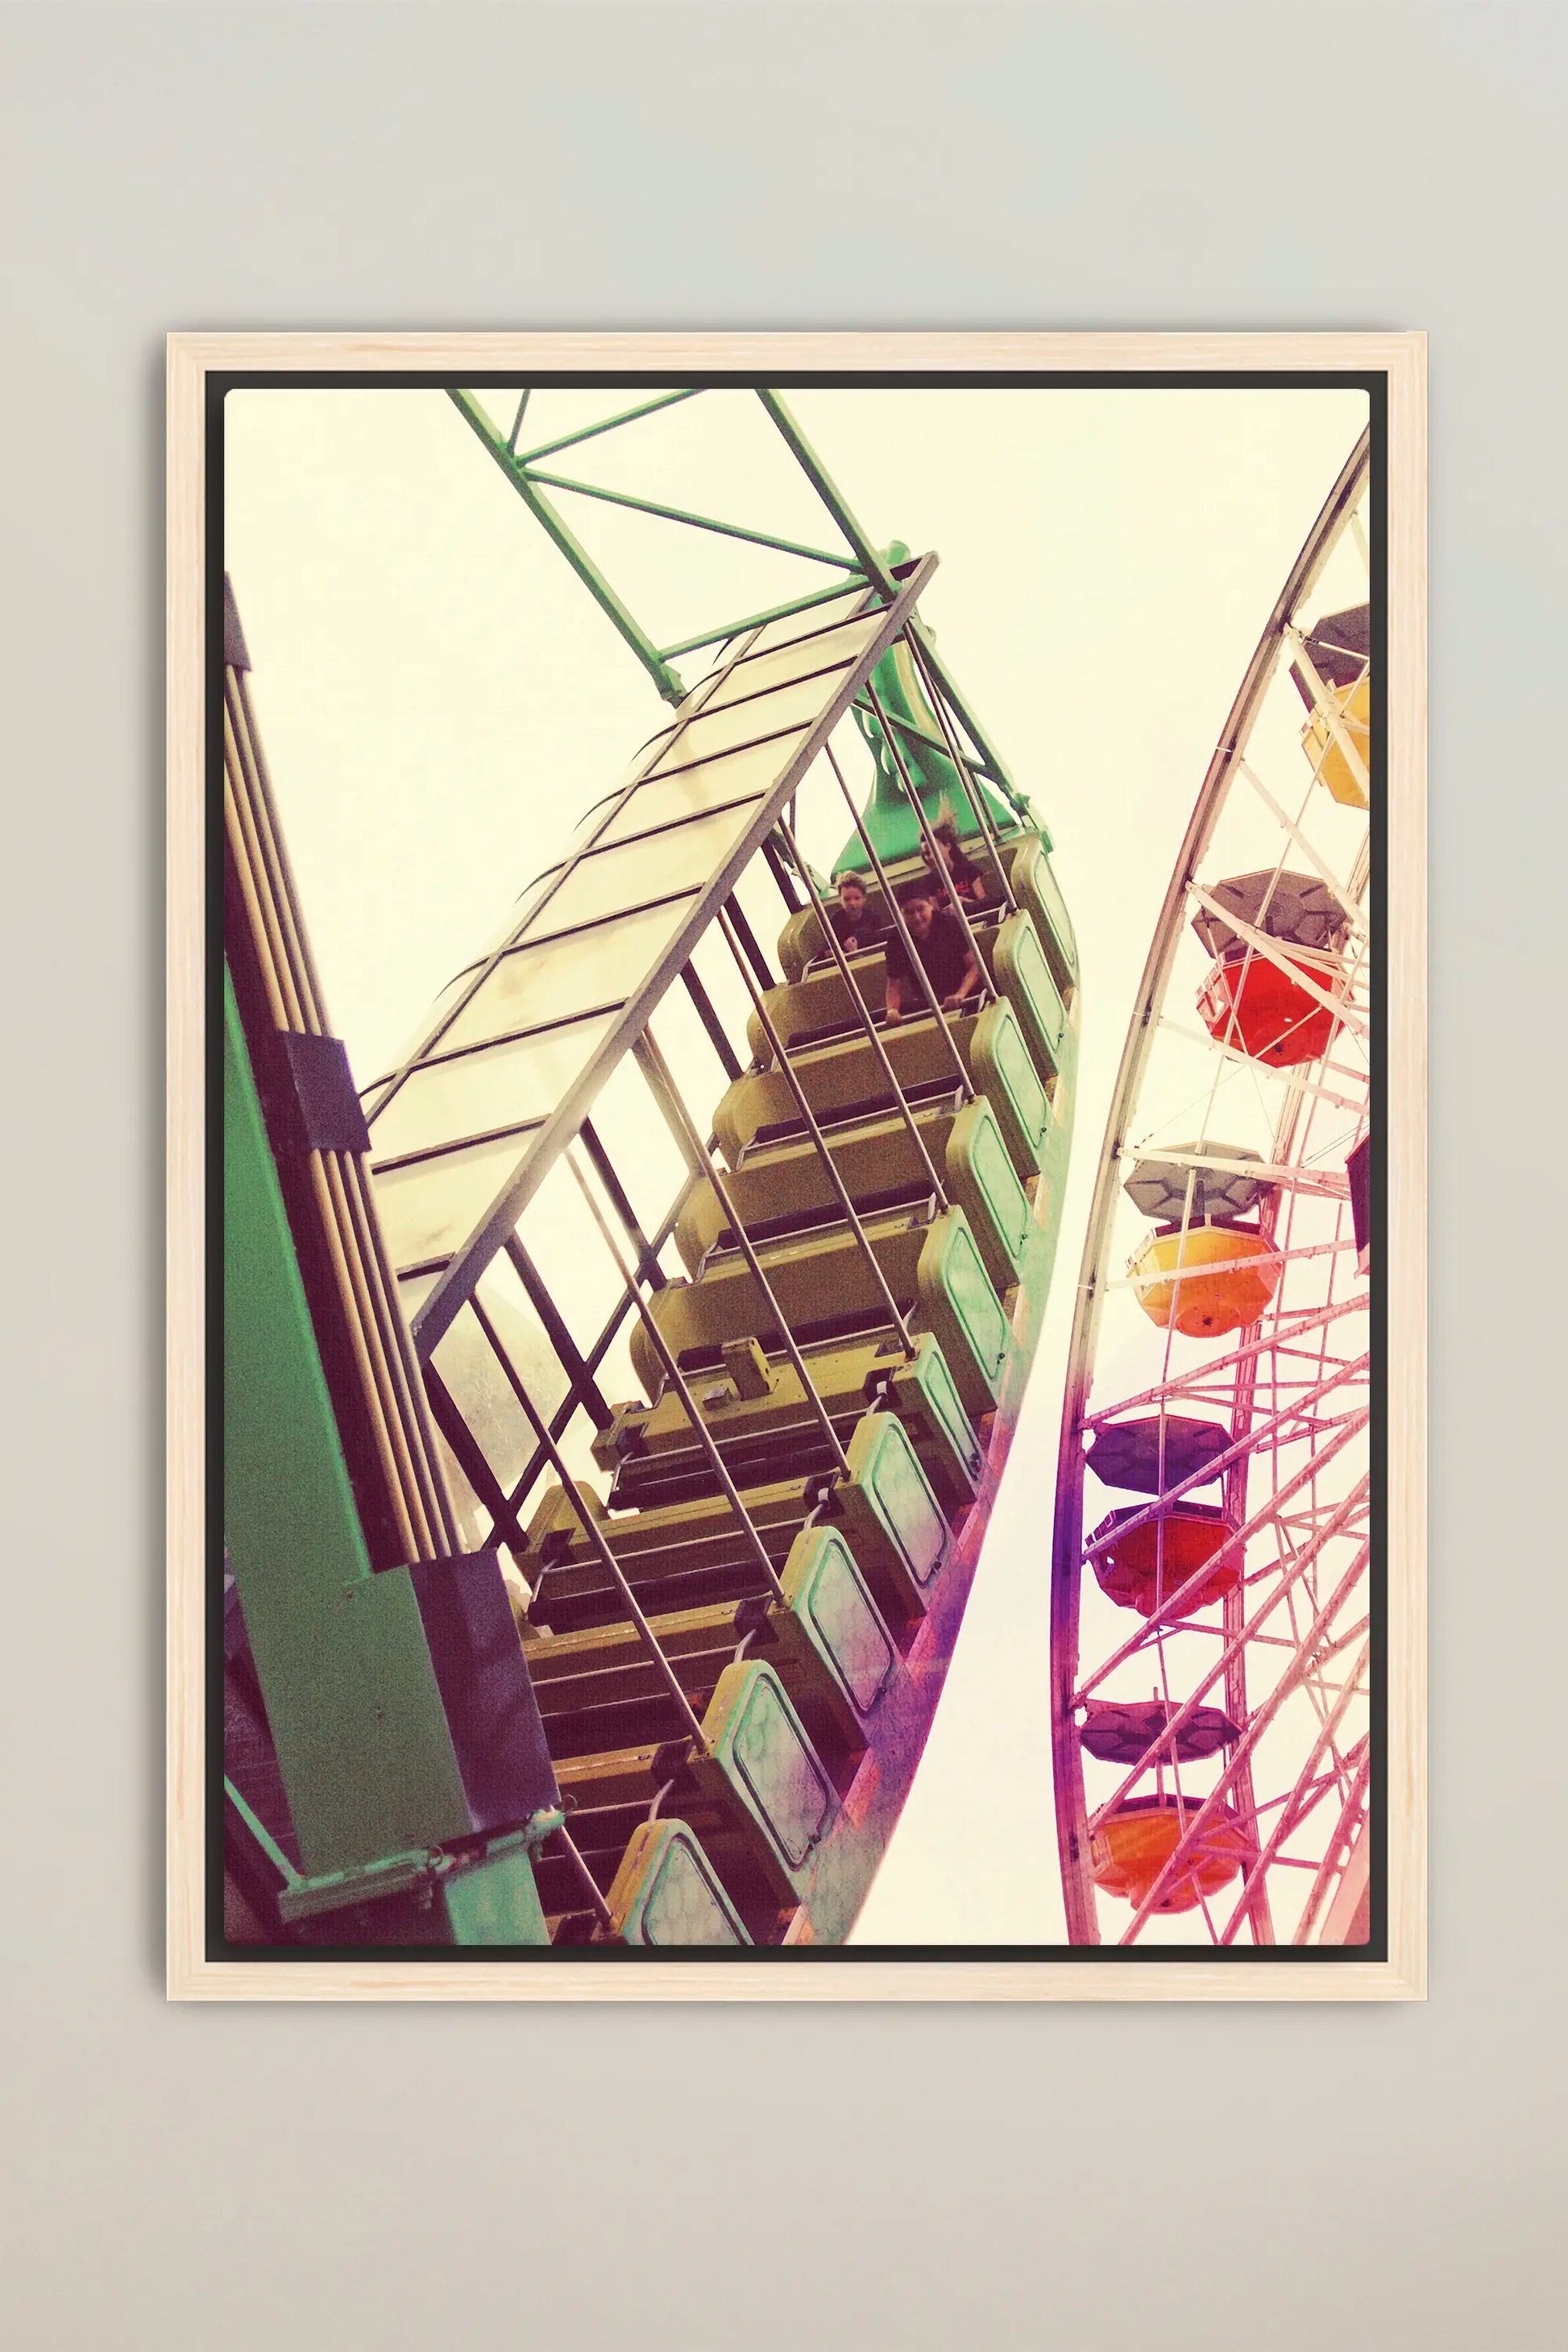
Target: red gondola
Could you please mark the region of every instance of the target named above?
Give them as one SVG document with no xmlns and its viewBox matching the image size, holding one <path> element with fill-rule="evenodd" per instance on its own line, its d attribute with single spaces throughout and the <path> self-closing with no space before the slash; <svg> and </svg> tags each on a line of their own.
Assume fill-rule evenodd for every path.
<svg viewBox="0 0 1568 2352">
<path fill-rule="evenodd" d="M 1094 1531 L 1092 1562 L 1097 1581 L 1110 1599 L 1148 1618 L 1220 1551 L 1231 1531 L 1221 1511 L 1211 1507 L 1184 1503 L 1163 1515 L 1149 1518 L 1139 1507 L 1113 1511 Z M 1237 1588 L 1243 1575 L 1240 1551 L 1233 1549 L 1182 1603 L 1178 1614 L 1188 1617 Z M 1142 1522 L 1121 1531 L 1131 1521 Z"/>
</svg>

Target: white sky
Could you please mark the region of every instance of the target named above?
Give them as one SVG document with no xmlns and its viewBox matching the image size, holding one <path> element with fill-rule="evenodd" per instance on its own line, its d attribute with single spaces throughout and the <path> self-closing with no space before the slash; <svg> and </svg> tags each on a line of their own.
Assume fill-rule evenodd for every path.
<svg viewBox="0 0 1568 2352">
<path fill-rule="evenodd" d="M 916 1787 L 856 1933 L 858 1942 L 1028 1942 L 1061 1939 L 1050 1790 L 1047 1588 L 1061 1378 L 1084 1217 L 1129 1010 L 1182 832 L 1240 677 L 1287 571 L 1367 415 L 1364 395 L 1340 392 L 799 391 L 789 403 L 869 535 L 942 558 L 923 609 L 955 678 L 1050 830 L 1083 961 L 1083 1034 L 1071 1180 L 1051 1309 L 954 1664 Z M 471 959 L 584 807 L 614 784 L 662 710 L 651 683 L 441 393 L 384 390 L 231 393 L 226 404 L 226 556 L 254 666 L 251 688 L 331 1015 L 362 1084 L 390 1060 L 451 972 Z M 712 394 L 543 465 L 828 547 L 833 529 L 748 394 Z M 667 643 L 816 583 L 792 560 L 573 499 L 570 520 L 653 635 Z M 523 446 L 647 395 L 536 393 Z M 826 864 L 844 828 L 807 846 Z M 710 656 L 676 662 L 689 684 Z M 483 395 L 506 424 L 516 402 Z"/>
</svg>

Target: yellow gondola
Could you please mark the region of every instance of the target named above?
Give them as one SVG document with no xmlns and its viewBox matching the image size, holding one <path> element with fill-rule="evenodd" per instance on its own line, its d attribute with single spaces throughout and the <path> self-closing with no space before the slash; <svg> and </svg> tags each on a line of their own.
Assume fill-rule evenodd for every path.
<svg viewBox="0 0 1568 2352">
<path fill-rule="evenodd" d="M 1156 1325 L 1195 1338 L 1213 1338 L 1243 1328 L 1256 1320 L 1271 1301 L 1280 1279 L 1281 1262 L 1272 1243 L 1254 1228 L 1206 1223 L 1154 1234 L 1131 1260 L 1129 1274 L 1140 1306 Z"/>
</svg>

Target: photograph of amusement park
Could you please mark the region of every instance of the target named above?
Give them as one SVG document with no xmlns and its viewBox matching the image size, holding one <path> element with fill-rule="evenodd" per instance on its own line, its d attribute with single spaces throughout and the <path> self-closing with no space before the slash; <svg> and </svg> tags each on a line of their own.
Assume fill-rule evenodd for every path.
<svg viewBox="0 0 1568 2352">
<path fill-rule="evenodd" d="M 640 1957 L 872 1957 L 1377 1958 L 1382 1927 L 1376 1195 L 1371 1156 L 1382 1015 L 1372 891 L 1383 751 L 1382 422 L 1376 386 L 1342 376 L 1124 381 L 237 380 L 212 392 L 214 829 L 220 845 L 224 1298 L 222 1538 L 212 1565 L 211 1958 L 423 1952 L 635 1968 Z"/>
</svg>

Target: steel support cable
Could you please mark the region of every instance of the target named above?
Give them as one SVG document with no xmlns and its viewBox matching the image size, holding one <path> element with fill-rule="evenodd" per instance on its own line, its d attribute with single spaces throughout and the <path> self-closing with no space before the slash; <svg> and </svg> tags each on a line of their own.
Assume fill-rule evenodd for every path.
<svg viewBox="0 0 1568 2352">
<path fill-rule="evenodd" d="M 1213 1790 L 1201 1800 L 1196 1815 L 1147 1890 L 1121 1941 L 1129 1944 L 1168 1890 L 1171 1879 L 1249 1762 L 1260 1737 L 1288 1698 L 1300 1686 L 1309 1670 L 1308 1658 L 1319 1632 L 1327 1628 L 1364 1574 L 1371 1546 L 1363 1544 L 1328 1602 L 1320 1609 L 1303 1641 L 1293 1667 L 1280 1677 L 1267 1699 L 1252 1717 L 1229 1762 Z M 1093 1817 L 1096 1824 L 1105 1817 L 1103 1809 Z"/>
<path fill-rule="evenodd" d="M 434 1363 L 426 1372 L 430 1406 L 436 1423 L 477 1500 L 490 1515 L 490 1536 L 508 1544 L 520 1562 L 529 1550 L 526 1532 L 516 1510 Z"/>
<path fill-rule="evenodd" d="M 950 1206 L 946 1191 L 877 1027 L 875 1017 L 856 982 L 826 902 L 800 853 L 793 829 L 781 819 L 778 826 L 798 870 L 803 874 L 820 931 L 826 941 L 864 1032 L 879 1061 L 892 1100 L 901 1117 L 941 1211 Z"/>
<path fill-rule="evenodd" d="M 513 1228 L 501 1250 L 566 1377 L 573 1403 L 584 1407 L 599 1430 L 607 1429 L 613 1419 L 612 1411 L 598 1384 L 597 1368 L 589 1365 L 559 1309 L 552 1292 L 521 1240 L 520 1229 Z"/>
<path fill-rule="evenodd" d="M 842 1176 L 827 1147 L 807 1097 L 751 971 L 747 970 L 726 910 L 721 908 L 717 919 L 731 950 L 780 1070 L 784 1074 L 817 1155 L 829 1178 L 857 1244 L 864 1256 L 908 1358 L 912 1358 L 917 1350 L 903 1316 Z"/>
<path fill-rule="evenodd" d="M 727 1079 L 732 1081 L 742 1075 L 742 1066 L 693 962 L 689 960 L 681 968 L 680 980 L 701 1024 Z"/>
<path fill-rule="evenodd" d="M 1341 882 L 1325 857 L 1302 831 L 1300 822 L 1291 819 L 1283 804 L 1273 794 L 1245 757 L 1238 757 L 1234 766 L 1264 803 L 1299 853 L 1306 858 L 1338 903 L 1353 929 L 1363 926 L 1366 909 L 1350 896 L 1350 885 Z"/>
<path fill-rule="evenodd" d="M 1252 1917 L 1254 1942 L 1273 1942 L 1267 1871 L 1296 1813 L 1289 1805 L 1255 1866 L 1248 1871 L 1242 1893 L 1221 1942 L 1233 1938 L 1244 1914 Z M 1288 1162 L 1304 1148 L 1316 1106 L 1298 1089 L 1290 1087 L 1275 1132 L 1272 1155 L 1276 1161 Z M 1269 1243 L 1279 1242 L 1281 1216 L 1284 1225 L 1281 1261 L 1295 1255 L 1296 1219 L 1304 1199 L 1294 1192 L 1271 1194 L 1259 1223 Z M 1287 1604 L 1291 1632 L 1300 1647 L 1278 1690 L 1303 1686 L 1316 1713 L 1325 1714 L 1303 1661 L 1316 1654 L 1318 1628 L 1314 1627 L 1303 1648 L 1293 1591 Z M 1226 1671 L 1226 1711 L 1237 1723 L 1249 1720 L 1248 1647 L 1237 1643 Z M 1252 1728 L 1234 1760 L 1234 1789 L 1257 1844 L 1258 1819 L 1251 1756 L 1258 1732 Z M 1262 1358 L 1254 1358 L 1237 1370 L 1233 1427 L 1250 1435 Z M 1238 1465 L 1226 1478 L 1226 1507 L 1233 1522 L 1245 1517 L 1247 1474 Z M 1226 1596 L 1222 1615 L 1226 1633 L 1241 1630 L 1246 1615 L 1245 1596 L 1240 1589 Z M 1320 1394 L 1360 1367 L 1342 1365 L 1335 1379 L 1326 1379 L 1327 1325 L 1320 1331 Z M 1279 1495 L 1280 1438 L 1277 1413 L 1269 1449 L 1274 1491 Z M 1348 1688 L 1337 1707 L 1330 1711 L 1322 1738 L 1330 1740 L 1349 1703 Z M 1310 1489 L 1314 1510 L 1317 1507 L 1319 1454 L 1312 1454 Z M 1284 1517 L 1276 1503 L 1276 1524 L 1280 1543 L 1289 1541 Z M 1269 1721 L 1280 1703 L 1278 1692 L 1258 1719 Z M 1271 953 L 1264 940 L 1247 931 L 1248 956 L 1255 946 Z M 1271 1360 L 1274 1404 L 1278 1406 L 1278 1357 Z M 1338 1260 L 1330 1256 L 1329 1294 L 1331 1300 Z M 1314 1576 L 1304 1586 L 1314 1607 L 1317 1598 Z M 1336 1230 L 1342 1223 L 1342 1211 L 1335 1209 Z M 1275 880 L 1285 866 L 1283 852 Z M 1317 1402 L 1310 1391 L 1301 1402 Z"/>
<path fill-rule="evenodd" d="M 588 1866 L 587 1863 L 564 1827 L 561 1826 L 550 1834 L 559 1843 L 583 1889 L 600 1926 L 608 1928 L 612 1924 L 613 1915 Z"/>
<path fill-rule="evenodd" d="M 1304 1801 L 1309 1778 L 1317 1769 L 1324 1754 L 1331 1748 L 1338 1727 L 1358 1693 L 1357 1685 L 1370 1656 L 1370 1641 L 1363 1641 L 1335 1704 L 1324 1719 L 1294 1789 L 1281 1805 L 1279 1820 L 1239 1890 L 1235 1910 L 1219 1939 L 1222 1945 L 1232 1942 L 1256 1888 L 1263 1884 L 1264 1876 L 1282 1846 L 1331 1787 L 1342 1785 L 1331 1772 L 1310 1804 Z"/>
<path fill-rule="evenodd" d="M 1254 1356 L 1239 1368 L 1234 1385 L 1230 1421 L 1233 1444 L 1245 1443 L 1252 1436 L 1257 1418 L 1258 1375 L 1263 1360 Z M 1232 1722 L 1246 1723 L 1249 1706 L 1247 1647 L 1238 1643 L 1225 1670 L 1226 1712 Z M 1226 1523 L 1234 1530 L 1246 1520 L 1250 1460 L 1246 1455 L 1226 1467 L 1221 1491 Z M 1245 1905 L 1255 1945 L 1271 1948 L 1277 1941 L 1268 1885 L 1262 1881 L 1249 1893 Z M 1234 1786 L 1247 1832 L 1256 1845 L 1258 1835 L 1257 1793 L 1248 1752 L 1239 1759 Z M 1246 1580 L 1242 1580 L 1221 1601 L 1221 1622 L 1225 1633 L 1239 1632 L 1246 1620 Z M 1271 1245 L 1279 1238 L 1279 1194 L 1268 1195 L 1260 1213 L 1259 1231 Z M 1183 1233 L 1189 1229 L 1190 1204 L 1198 1176 L 1196 1169 L 1189 1171 Z M 1271 1450 L 1275 1491 L 1279 1484 L 1279 1433 L 1276 1420 Z M 1206 1137 L 1213 1099 L 1200 1133 Z M 1296 1630 L 1293 1595 L 1289 1610 L 1292 1633 Z M 1176 1294 L 1173 1291 L 1173 1332 Z M 1162 1416 L 1162 1447 L 1165 1423 Z"/>
<path fill-rule="evenodd" d="M 694 1741 L 701 1743 L 701 1726 L 601 1527 L 584 1503 L 556 1442 L 515 1370 L 490 1319 L 476 1296 L 467 1302 L 534 1431 L 535 1439 L 553 1468 L 586 1539 L 614 1584 L 627 1615 Z"/>
<path fill-rule="evenodd" d="M 709 1147 L 701 1138 L 648 1030 L 644 1039 L 660 1082 L 662 1104 L 676 1121 L 691 1166 L 697 1173 L 706 1175 L 781 1338 L 805 1399 L 819 1423 L 841 1476 L 850 1476 L 847 1458 L 836 1429 L 811 1377 L 805 1360 Z"/>
<path fill-rule="evenodd" d="M 753 972 L 763 987 L 772 987 L 777 983 L 738 897 L 739 876 L 728 898 L 718 911 L 728 918 L 735 936 L 730 942 L 734 954 L 737 940 Z"/>
<path fill-rule="evenodd" d="M 935 992 L 920 957 L 894 889 L 868 833 L 850 788 L 829 741 L 825 748 L 849 813 L 883 895 L 885 906 L 920 988 L 952 1060 L 965 1102 L 973 1099 L 976 1091 Z"/>
<path fill-rule="evenodd" d="M 978 782 L 963 757 L 922 647 L 911 628 L 907 637 L 911 656 L 951 758 L 964 787 L 987 847 L 1005 904 L 1011 912 L 1017 913 L 1018 906 L 984 800 L 984 787 Z"/>
<path fill-rule="evenodd" d="M 1268 1933 L 1254 1937 L 1259 1944 L 1273 1945 L 1276 1941 L 1267 1901 L 1267 1872 L 1289 1832 L 1278 1832 L 1265 1846 L 1258 1842 L 1256 1813 L 1251 1817 L 1253 1862 L 1247 1873 L 1246 1888 L 1223 1930 L 1218 1930 L 1206 1901 L 1204 1905 L 1205 1918 L 1215 1944 L 1223 1948 L 1233 1944 L 1243 1916 L 1255 1916 L 1254 1908 L 1261 1893 Z M 1299 1828 L 1311 1814 L 1327 1793 L 1341 1783 L 1332 1771 L 1313 1784 L 1308 1765 L 1285 1797 L 1270 1800 L 1267 1811 L 1278 1804 L 1290 1810 L 1291 1829 Z M 1168 1859 L 1158 1885 L 1164 1890 L 1173 1875 L 1179 1875 L 1184 1864 L 1202 1862 L 1210 1849 L 1196 1819 Z M 1150 1897 L 1120 1941 L 1126 1946 L 1133 1942 L 1139 1929 L 1162 1899 L 1161 1893 L 1152 1887 Z M 1225 1782 L 1205 1798 L 1194 1797 L 1186 1801 L 1203 1810 L 1206 1821 L 1212 1800 L 1226 1793 L 1228 1782 Z M 1359 1742 L 1352 1759 L 1365 1747 Z M 1292 1941 L 1301 1941 L 1300 1928 Z"/>
<path fill-rule="evenodd" d="M 638 1274 L 654 1290 L 665 1286 L 668 1279 L 658 1263 L 658 1247 L 643 1231 L 634 1208 L 622 1185 L 607 1152 L 591 1119 L 584 1119 L 579 1139 L 619 1218 L 627 1241 L 635 1246 Z"/>
<path fill-rule="evenodd" d="M 1191 1028 L 1162 1013 L 1155 1025 L 1163 1034 L 1211 1049 L 1234 1065 L 1230 1076 L 1245 1075 L 1256 1080 L 1264 1077 L 1283 1082 L 1286 1070 L 1259 1064 L 1254 1056 L 1226 1044 L 1207 1031 Z M 1364 1100 L 1342 1095 L 1313 1081 L 1298 1079 L 1292 1082 L 1305 1094 L 1349 1115 L 1360 1115 L 1364 1109 Z M 1353 1083 L 1364 1083 L 1366 1073 L 1325 1058 L 1315 1066 Z M 1125 1155 L 1119 1150 L 1118 1158 Z"/>
<path fill-rule="evenodd" d="M 931 862 L 933 879 L 939 879 L 946 869 L 919 793 L 911 780 L 906 762 L 872 679 L 867 678 L 867 692 L 899 772 L 900 782 L 911 805 Z M 955 887 L 949 894 L 952 909 L 958 918 L 971 953 L 974 958 L 982 1002 L 995 999 L 997 992 L 981 956 L 976 940 L 960 895 Z"/>
<path fill-rule="evenodd" d="M 1344 1254 L 1354 1246 L 1353 1235 L 1342 1235 L 1334 1240 L 1292 1246 L 1287 1243 L 1269 1249 L 1267 1255 L 1181 1263 L 1170 1271 L 1120 1277 L 1103 1286 L 1107 1291 L 1131 1290 L 1139 1294 L 1168 1286 L 1176 1291 L 1184 1282 L 1199 1281 L 1209 1276 L 1260 1267 L 1266 1264 L 1290 1265 Z M 1158 1238 L 1181 1239 L 1217 1228 L 1196 1225 Z M 1362 1300 L 1362 1311 L 1366 1311 L 1366 1301 Z"/>
<path fill-rule="evenodd" d="M 1187 1372 L 1082 1417 L 1079 1425 L 1080 1433 L 1089 1436 L 1114 1422 L 1118 1416 L 1144 1405 L 1161 1403 L 1173 1396 L 1188 1401 L 1194 1391 L 1205 1390 L 1215 1374 L 1231 1370 L 1244 1360 L 1270 1352 L 1312 1354 L 1310 1350 L 1294 1351 L 1288 1343 L 1351 1313 L 1365 1315 L 1368 1302 L 1364 1297 L 1351 1296 L 1317 1309 L 1298 1310 L 1299 1319 L 1288 1322 L 1281 1316 L 1270 1332 L 1226 1355 L 1194 1365 Z"/>
<path fill-rule="evenodd" d="M 788 914 L 800 912 L 805 903 L 796 894 L 796 886 L 790 870 L 780 855 L 775 841 L 770 836 L 763 845 L 763 855 Z M 785 823 L 794 823 L 796 795 L 792 795 L 786 813 L 782 812 L 776 829 L 781 831 Z"/>
<path fill-rule="evenodd" d="M 1363 1758 L 1304 1906 L 1292 1937 L 1292 1944 L 1304 1947 L 1309 1941 L 1330 1885 L 1337 1871 L 1348 1872 L 1354 1859 L 1355 1839 L 1367 1834 L 1365 1803 L 1371 1771 L 1370 1748 Z M 1351 1849 L 1342 1866 L 1339 1862 L 1340 1850 L 1349 1843 Z"/>
<path fill-rule="evenodd" d="M 782 1583 L 747 1508 L 674 1355 L 665 1340 L 648 1304 L 642 1296 L 635 1273 L 626 1265 L 619 1247 L 571 1147 L 563 1157 L 622 1278 L 625 1297 L 632 1303 L 666 1372 L 679 1394 L 690 1426 L 741 1526 L 750 1549 L 770 1590 L 780 1599 L 784 1598 Z"/>
</svg>

